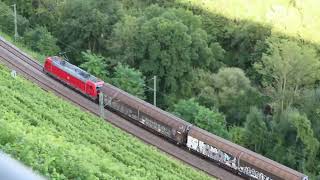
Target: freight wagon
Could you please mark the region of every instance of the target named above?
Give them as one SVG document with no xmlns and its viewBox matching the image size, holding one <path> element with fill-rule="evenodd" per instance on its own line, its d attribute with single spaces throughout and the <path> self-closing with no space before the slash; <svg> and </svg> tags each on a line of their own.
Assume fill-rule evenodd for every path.
<svg viewBox="0 0 320 180">
<path fill-rule="evenodd" d="M 178 144 L 185 144 L 187 135 L 188 128 L 192 125 L 187 122 L 148 103 L 134 96 L 129 94 L 124 91 L 109 84 L 105 83 L 101 90 L 104 94 L 104 102 L 106 107 L 120 113 L 126 117 L 128 117 L 135 122 L 152 131 L 157 133 Z"/>
<path fill-rule="evenodd" d="M 198 153 L 207 158 L 220 164 L 220 165 L 233 172 L 249 179 L 269 180 L 272 179 L 295 180 L 306 180 L 309 178 L 303 174 L 278 163 L 267 158 L 250 150 L 243 148 L 243 147 L 217 136 L 197 127 L 193 126 L 188 132 L 187 142 L 186 146 L 191 150 Z"/>
</svg>

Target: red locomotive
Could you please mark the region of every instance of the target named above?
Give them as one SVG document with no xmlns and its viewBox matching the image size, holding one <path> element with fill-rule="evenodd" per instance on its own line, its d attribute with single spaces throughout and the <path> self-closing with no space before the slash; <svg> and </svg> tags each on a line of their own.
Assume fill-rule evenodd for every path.
<svg viewBox="0 0 320 180">
<path fill-rule="evenodd" d="M 44 71 L 49 74 L 60 80 L 73 88 L 88 96 L 92 99 L 97 100 L 98 95 L 100 91 L 100 88 L 103 86 L 104 82 L 76 66 L 71 64 L 65 60 L 59 57 L 55 56 L 51 57 L 46 58 L 44 65 Z"/>
</svg>

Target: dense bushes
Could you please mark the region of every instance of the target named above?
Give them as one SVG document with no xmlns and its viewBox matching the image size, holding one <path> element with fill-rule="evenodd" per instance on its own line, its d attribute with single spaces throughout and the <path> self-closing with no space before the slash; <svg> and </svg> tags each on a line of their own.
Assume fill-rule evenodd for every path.
<svg viewBox="0 0 320 180">
<path fill-rule="evenodd" d="M 47 27 L 42 27 L 38 26 L 33 29 L 30 29 L 25 32 L 23 39 L 24 43 L 33 50 L 38 52 L 44 55 L 54 55 L 58 54 L 59 50 L 59 47 L 55 44 L 57 43 L 57 39 L 52 36 L 50 32 L 45 28 Z"/>
<path fill-rule="evenodd" d="M 229 139 L 229 136 L 227 131 L 226 130 L 226 124 L 225 117 L 220 113 L 215 110 L 211 110 L 205 107 L 200 105 L 193 99 L 188 99 L 190 100 L 182 100 L 180 101 L 174 106 L 173 113 L 185 120 L 191 123 L 196 125 L 201 128 L 213 133 L 224 138 Z"/>
</svg>

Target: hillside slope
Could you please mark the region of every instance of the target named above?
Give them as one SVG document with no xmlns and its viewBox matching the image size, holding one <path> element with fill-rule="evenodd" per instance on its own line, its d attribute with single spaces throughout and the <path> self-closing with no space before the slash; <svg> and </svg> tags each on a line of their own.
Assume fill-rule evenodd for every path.
<svg viewBox="0 0 320 180">
<path fill-rule="evenodd" d="M 208 179 L 210 178 L 202 173 L 185 166 L 167 157 L 151 147 L 144 144 L 130 135 L 126 134 L 117 128 L 97 118 L 90 114 L 86 113 L 51 94 L 44 91 L 33 84 L 19 77 L 15 79 L 11 77 L 6 67 L 0 66 L 0 149 L 10 154 L 35 170 L 48 177 L 55 179 L 71 179 L 75 178 L 86 179 L 188 179 Z"/>
<path fill-rule="evenodd" d="M 320 36 L 317 32 L 320 27 L 320 15 L 318 9 L 320 2 L 312 0 L 275 0 L 263 1 L 241 0 L 217 0 L 213 1 L 203 0 L 175 0 L 176 3 L 186 5 L 195 8 L 199 8 L 211 13 L 218 14 L 229 19 L 237 20 L 248 21 L 271 26 L 274 32 L 282 33 L 292 37 L 301 39 L 315 43 L 320 43 Z"/>
</svg>

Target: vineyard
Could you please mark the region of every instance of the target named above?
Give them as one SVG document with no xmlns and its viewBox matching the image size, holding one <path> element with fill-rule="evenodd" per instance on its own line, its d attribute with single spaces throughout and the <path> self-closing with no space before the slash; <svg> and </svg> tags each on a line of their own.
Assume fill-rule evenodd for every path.
<svg viewBox="0 0 320 180">
<path fill-rule="evenodd" d="M 13 78 L 8 70 L 0 65 L 0 149 L 10 154 L 15 158 L 30 166 L 41 174 L 52 179 L 168 179 L 210 179 L 206 175 L 167 157 L 159 152 L 154 148 L 146 145 L 130 135 L 126 134 L 117 128 L 90 114 L 86 113 L 53 95 L 42 90 L 35 85 L 21 78 Z"/>
</svg>

